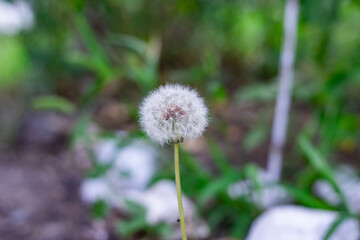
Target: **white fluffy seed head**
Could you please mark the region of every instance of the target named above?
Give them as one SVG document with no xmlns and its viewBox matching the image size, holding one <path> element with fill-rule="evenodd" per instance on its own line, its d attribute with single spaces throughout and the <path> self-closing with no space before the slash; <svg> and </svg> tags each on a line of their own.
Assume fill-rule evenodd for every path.
<svg viewBox="0 0 360 240">
<path fill-rule="evenodd" d="M 203 100 L 196 91 L 188 87 L 177 84 L 167 84 L 151 92 L 143 101 L 140 106 L 140 124 L 149 137 L 161 145 L 168 143 L 181 142 L 185 139 L 200 137 L 208 124 L 208 111 Z"/>
</svg>

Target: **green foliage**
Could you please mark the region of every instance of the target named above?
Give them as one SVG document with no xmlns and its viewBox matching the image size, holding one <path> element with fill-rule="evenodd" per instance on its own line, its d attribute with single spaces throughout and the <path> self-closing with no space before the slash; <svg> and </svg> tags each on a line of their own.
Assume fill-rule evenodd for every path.
<svg viewBox="0 0 360 240">
<path fill-rule="evenodd" d="M 111 169 L 112 165 L 113 164 L 100 164 L 96 163 L 94 164 L 93 164 L 92 168 L 88 171 L 87 176 L 90 178 L 96 178 L 104 175 L 107 171 Z M 93 160 L 93 162 L 97 162 L 95 161 Z"/>
<path fill-rule="evenodd" d="M 309 140 L 303 135 L 302 134 L 299 138 L 299 145 L 301 149 L 304 153 L 312 166 L 324 177 L 329 181 L 336 183 L 335 182 L 335 178 L 331 168 L 325 160 L 320 154 L 311 144 Z"/>
<path fill-rule="evenodd" d="M 344 221 L 348 219 L 348 216 L 347 216 L 343 214 L 339 215 L 338 217 L 332 224 L 326 233 L 323 239 L 323 240 L 327 240 L 330 239 L 331 236 L 335 231 L 343 222 Z"/>
<path fill-rule="evenodd" d="M 4 37 L 0 36 L 0 89 L 12 88 L 17 87 L 21 81 L 27 69 L 28 62 L 28 58 L 25 50 L 19 38 L 15 37 Z"/>
<path fill-rule="evenodd" d="M 182 187 L 184 192 L 195 200 L 200 212 L 205 218 L 214 234 L 213 230 L 221 228 L 226 228 L 230 235 L 241 239 L 245 238 L 250 224 L 255 217 L 259 214 L 260 210 L 252 202 L 252 191 L 261 190 L 262 187 L 259 181 L 259 177 L 258 168 L 254 165 L 248 165 L 238 169 L 233 167 L 229 160 L 216 142 L 210 141 L 208 145 L 211 151 L 214 163 L 219 174 L 214 174 L 207 171 L 203 172 L 203 167 L 199 165 L 191 167 L 197 161 L 189 155 L 181 153 L 180 158 L 182 163 L 181 170 L 182 176 L 187 176 L 182 178 Z M 253 190 L 246 196 L 236 199 L 231 198 L 228 194 L 228 186 L 241 180 L 248 180 L 252 182 Z M 191 161 L 191 165 L 187 164 Z M 202 169 L 200 173 L 198 169 Z"/>
<path fill-rule="evenodd" d="M 93 204 L 91 209 L 92 217 L 95 218 L 105 218 L 109 210 L 106 202 L 102 200 L 99 200 Z"/>
<path fill-rule="evenodd" d="M 268 130 L 265 125 L 261 125 L 259 126 L 255 126 L 246 136 L 243 142 L 243 147 L 244 145 L 245 150 L 250 151 L 254 150 L 257 147 L 264 141 L 267 135 L 268 131 Z"/>
<path fill-rule="evenodd" d="M 331 185 L 337 193 L 342 200 L 342 203 L 345 211 L 349 214 L 350 214 L 350 210 L 346 201 L 346 199 L 341 190 L 338 184 L 332 169 L 331 167 L 325 159 L 321 156 L 320 152 L 315 149 L 311 144 L 309 140 L 303 135 L 302 134 L 299 138 L 299 145 L 306 157 L 309 161 L 311 165 L 319 173 L 321 177 L 325 178 Z"/>
<path fill-rule="evenodd" d="M 53 110 L 68 114 L 72 114 L 75 110 L 75 106 L 69 101 L 61 97 L 55 96 L 43 96 L 37 98 L 33 100 L 33 107 L 37 110 L 44 110 L 51 111 Z"/>
<path fill-rule="evenodd" d="M 262 186 L 259 180 L 259 170 L 256 164 L 263 164 L 271 126 L 272 112 L 277 92 L 278 66 L 283 33 L 283 11 L 284 1 L 211 1 L 189 0 L 159 1 L 131 0 L 31 1 L 37 23 L 34 28 L 14 36 L 0 36 L 0 97 L 9 89 L 8 96 L 14 94 L 28 107 L 43 111 L 56 111 L 77 117 L 71 140 L 73 145 L 81 141 L 92 162 L 92 167 L 87 172 L 87 177 L 99 177 L 112 168 L 111 164 L 98 164 L 92 147 L 97 140 L 116 136 L 112 131 L 106 136 L 100 134 L 95 136 L 90 133 L 94 118 L 98 117 L 100 106 L 110 100 L 125 104 L 129 112 L 129 120 L 116 130 L 126 130 L 129 134 L 127 139 L 119 143 L 119 147 L 135 139 L 144 137 L 135 126 L 137 118 L 137 106 L 143 96 L 160 84 L 175 82 L 191 85 L 199 89 L 210 107 L 211 123 L 206 138 L 207 148 L 197 157 L 181 149 L 180 153 L 183 191 L 195 201 L 200 214 L 210 226 L 213 234 L 224 233 L 244 240 L 251 222 L 263 211 L 256 206 L 252 193 L 267 187 L 281 187 L 293 198 L 295 203 L 313 208 L 328 209 L 350 214 L 347 202 L 334 175 L 334 167 L 345 158 L 356 164 L 360 133 L 359 95 L 360 83 L 360 27 L 359 0 L 345 1 L 335 0 L 301 1 L 301 8 L 294 85 L 289 134 L 285 154 L 285 176 L 282 182 L 273 186 Z M 145 210 L 131 203 L 127 203 L 129 210 L 127 219 L 117 219 L 116 226 L 119 235 L 132 238 L 145 231 L 143 238 L 162 236 L 166 239 L 170 232 L 168 225 L 148 226 L 145 220 Z M 320 178 L 329 182 L 342 200 L 341 206 L 332 206 L 312 194 L 312 184 Z M 229 198 L 228 186 L 242 180 L 251 182 L 250 194 L 237 199 Z M 172 163 L 167 157 L 153 181 L 166 178 L 173 179 Z M 98 201 L 92 208 L 93 217 L 106 217 L 109 210 L 104 202 Z M 236 143 L 230 141 L 225 131 L 230 124 L 239 127 L 239 137 Z M 327 239 L 342 219 L 341 216 L 328 231 Z M 221 146 L 227 146 L 230 150 L 225 154 Z"/>
<path fill-rule="evenodd" d="M 217 167 L 221 172 L 221 173 L 225 175 L 230 174 L 234 172 L 234 170 L 230 164 L 217 143 L 213 141 L 210 141 L 208 145 L 212 156 Z"/>
<path fill-rule="evenodd" d="M 292 198 L 296 200 L 299 204 L 313 208 L 328 209 L 334 209 L 334 208 L 328 205 L 328 204 L 321 200 L 315 197 L 306 189 L 296 188 L 298 187 L 286 184 L 281 184 L 281 185 Z"/>
<path fill-rule="evenodd" d="M 169 225 L 164 223 L 160 223 L 154 226 L 149 225 L 146 220 L 146 210 L 140 205 L 134 202 L 130 201 L 126 201 L 125 203 L 129 214 L 131 215 L 130 219 L 124 220 L 117 220 L 116 225 L 116 229 L 119 234 L 126 237 L 133 235 L 141 231 L 145 234 L 146 238 L 154 234 L 161 237 L 166 238 L 172 235 L 172 229 Z"/>
<path fill-rule="evenodd" d="M 124 236 L 128 236 L 146 228 L 148 224 L 147 223 L 145 218 L 146 216 L 146 210 L 140 205 L 134 202 L 128 201 L 126 201 L 126 206 L 128 211 L 131 215 L 131 219 L 129 220 L 118 220 L 116 224 L 117 231 L 122 235 Z"/>
</svg>

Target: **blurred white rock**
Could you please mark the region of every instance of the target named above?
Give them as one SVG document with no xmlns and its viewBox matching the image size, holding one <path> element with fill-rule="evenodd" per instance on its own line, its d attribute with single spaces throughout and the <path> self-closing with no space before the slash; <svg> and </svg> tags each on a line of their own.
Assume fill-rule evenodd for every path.
<svg viewBox="0 0 360 240">
<path fill-rule="evenodd" d="M 147 188 L 156 170 L 156 161 L 157 155 L 151 146 L 145 142 L 141 141 L 136 141 L 127 146 L 119 147 L 118 141 L 112 139 L 100 141 L 95 147 L 95 155 L 99 163 L 113 165 L 102 177 L 87 179 L 83 181 L 80 191 L 83 201 L 89 204 L 102 200 L 106 202 L 111 206 L 126 211 L 126 199 L 135 202 L 143 206 L 146 211 L 146 219 L 149 225 L 155 225 L 162 222 L 168 223 L 174 226 L 175 232 L 171 239 L 181 239 L 180 223 L 177 221 L 179 217 L 176 186 L 174 181 L 165 180 L 159 181 L 149 188 Z M 197 216 L 194 205 L 184 194 L 183 201 L 188 238 L 202 239 L 208 237 L 210 233 L 209 228 L 206 223 Z"/>
<path fill-rule="evenodd" d="M 32 10 L 28 2 L 20 0 L 14 1 L 13 3 L 4 1 L 5 0 L 0 0 L 0 33 L 8 35 L 13 35 L 24 29 L 30 29 L 34 24 L 34 18 Z"/>
<path fill-rule="evenodd" d="M 248 235 L 247 240 L 322 240 L 333 223 L 338 219 L 338 212 L 311 209 L 303 207 L 287 205 L 289 206 L 284 206 L 272 207 L 261 215 L 253 222 Z M 360 236 L 359 231 L 359 224 L 357 220 L 353 219 L 345 219 L 336 229 L 329 239 L 330 240 L 358 240 Z"/>
<path fill-rule="evenodd" d="M 357 174 L 354 168 L 350 166 L 344 165 L 340 165 L 335 171 L 335 175 L 338 185 L 345 197 L 349 206 L 351 211 L 358 214 L 360 213 L 360 179 Z M 330 204 L 337 205 L 341 203 L 341 200 L 339 196 L 334 190 L 332 186 L 325 180 L 318 180 L 314 185 L 314 190 L 317 195 L 322 198 Z"/>
<path fill-rule="evenodd" d="M 108 163 L 113 160 L 113 166 L 107 175 L 112 179 L 113 183 L 117 183 L 116 187 L 123 189 L 129 188 L 142 190 L 146 188 L 154 174 L 156 170 L 156 153 L 150 145 L 142 141 L 136 141 L 126 146 L 119 148 L 116 141 L 107 140 L 107 141 L 101 144 L 101 148 L 97 147 L 98 151 L 97 151 L 98 160 L 103 163 Z"/>
<path fill-rule="evenodd" d="M 256 188 L 251 180 L 243 180 L 229 185 L 227 191 L 229 196 L 234 199 L 239 198 L 246 197 L 251 199 L 258 207 L 263 208 L 269 208 L 269 207 L 290 202 L 291 198 L 281 186 L 272 183 L 270 178 L 266 171 L 260 169 L 259 174 L 258 181 L 261 188 L 259 189 Z"/>
<path fill-rule="evenodd" d="M 176 186 L 174 182 L 169 180 L 162 180 L 152 185 L 148 190 L 144 192 L 134 191 L 127 191 L 126 194 L 129 200 L 139 203 L 144 206 L 147 210 L 147 215 L 146 220 L 151 224 L 157 224 L 161 222 L 176 222 L 179 217 L 178 211 L 177 196 Z M 193 204 L 187 197 L 183 196 L 184 213 L 186 220 L 190 220 L 188 218 L 195 209 Z"/>
<path fill-rule="evenodd" d="M 114 206 L 118 205 L 123 193 L 127 189 L 141 191 L 145 190 L 156 170 L 156 154 L 150 146 L 144 142 L 140 141 L 135 141 L 127 146 L 121 147 L 118 146 L 118 142 L 114 139 L 107 140 L 101 141 L 95 146 L 95 156 L 97 161 L 102 164 L 112 164 L 111 168 L 101 177 L 86 179 L 83 183 L 80 190 L 83 200 L 89 204 L 101 199 Z"/>
<path fill-rule="evenodd" d="M 106 178 L 102 177 L 100 178 L 96 178 L 92 179 L 92 178 L 84 180 L 80 188 L 80 194 L 83 201 L 89 204 L 94 203 L 99 200 L 103 200 L 110 204 L 112 204 L 116 201 L 112 199 L 114 195 L 112 190 L 107 181 Z"/>
<path fill-rule="evenodd" d="M 162 180 L 151 186 L 146 192 L 132 191 L 127 191 L 125 194 L 129 200 L 136 202 L 145 207 L 147 213 L 146 216 L 147 222 L 152 225 L 164 222 L 170 223 L 171 225 L 179 227 L 180 223 L 178 222 L 179 216 L 176 186 L 174 182 L 169 180 Z M 182 197 L 183 203 L 185 222 L 186 222 L 187 234 L 189 238 L 202 239 L 208 237 L 210 233 L 209 228 L 205 222 L 197 217 L 194 205 L 184 194 Z M 181 235 L 180 228 L 174 233 L 173 239 L 180 239 Z"/>
<path fill-rule="evenodd" d="M 116 139 L 112 138 L 96 140 L 96 134 L 99 134 L 100 130 L 99 129 L 96 125 L 91 125 L 92 131 L 91 135 L 93 135 L 92 138 L 94 142 L 96 142 L 95 146 L 94 147 L 94 152 L 97 159 L 96 159 L 99 163 L 106 164 L 111 163 L 115 161 L 119 154 L 120 148 L 119 144 L 121 140 L 127 137 L 128 133 L 125 131 L 118 131 L 116 134 Z M 144 146 L 151 147 L 147 144 L 146 146 L 146 142 L 138 141 L 134 143 L 142 143 L 140 144 Z"/>
</svg>

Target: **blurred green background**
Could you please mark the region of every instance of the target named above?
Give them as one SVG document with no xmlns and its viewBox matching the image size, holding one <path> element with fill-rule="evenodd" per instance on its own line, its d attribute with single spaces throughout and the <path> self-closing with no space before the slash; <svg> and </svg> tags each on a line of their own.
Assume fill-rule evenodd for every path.
<svg viewBox="0 0 360 240">
<path fill-rule="evenodd" d="M 228 236 L 244 240 L 251 223 L 264 210 L 255 204 L 251 194 L 233 199 L 227 193 L 228 185 L 246 178 L 252 182 L 254 189 L 265 187 L 259 182 L 259 173 L 266 165 L 273 112 L 277 91 L 277 79 L 283 35 L 283 21 L 284 1 L 264 0 L 243 1 L 235 0 L 172 0 L 168 1 L 130 0 L 46 0 L 41 1 L 29 1 L 34 19 L 33 26 L 13 34 L 0 33 L 0 153 L 5 157 L 30 145 L 30 149 L 40 146 L 37 151 L 50 151 L 56 155 L 62 152 L 73 152 L 78 141 L 85 142 L 88 156 L 92 156 L 91 149 L 94 139 L 115 138 L 118 131 L 127 131 L 126 141 L 145 138 L 138 125 L 138 104 L 149 91 L 164 83 L 182 83 L 196 88 L 204 98 L 210 109 L 210 124 L 203 139 L 198 140 L 195 147 L 183 146 L 181 153 L 182 181 L 184 194 L 194 201 L 198 213 L 209 226 L 213 237 Z M 292 104 L 289 119 L 288 137 L 284 155 L 283 177 L 279 184 L 293 199 L 293 203 L 313 208 L 330 209 L 349 215 L 355 214 L 350 211 L 334 174 L 337 165 L 346 163 L 357 169 L 360 158 L 359 142 L 360 138 L 360 0 L 301 0 L 300 6 L 297 49 Z M 88 210 L 97 218 L 108 219 L 113 239 L 157 239 L 168 232 L 165 226 L 149 226 L 142 220 L 144 212 L 136 212 L 125 221 L 120 214 L 114 214 L 101 200 Z M 58 130 L 56 140 L 48 140 L 49 133 L 43 138 L 34 136 L 41 130 L 28 130 L 28 121 L 39 114 L 54 113 L 69 121 Z M 318 179 L 326 179 L 342 199 L 340 204 L 332 205 L 315 195 L 311 185 Z M 161 153 L 161 166 L 152 181 L 152 184 L 161 179 L 173 179 L 171 149 L 155 147 Z M 79 171 L 80 179 L 104 174 L 109 167 L 93 163 Z M 99 130 L 95 135 L 90 132 L 94 123 Z"/>
</svg>

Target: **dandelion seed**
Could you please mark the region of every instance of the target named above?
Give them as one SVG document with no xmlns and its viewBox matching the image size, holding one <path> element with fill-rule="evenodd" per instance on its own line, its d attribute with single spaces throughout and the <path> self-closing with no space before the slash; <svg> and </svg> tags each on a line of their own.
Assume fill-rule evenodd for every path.
<svg viewBox="0 0 360 240">
<path fill-rule="evenodd" d="M 176 84 L 171 85 L 165 85 L 150 93 L 141 104 L 140 109 L 140 122 L 142 127 L 149 137 L 162 145 L 166 143 L 174 143 L 174 153 L 175 179 L 177 190 L 179 213 L 179 219 L 181 230 L 182 240 L 187 240 L 181 190 L 180 175 L 178 143 L 183 141 L 188 138 L 194 138 L 202 135 L 208 123 L 207 115 L 208 111 L 202 98 L 201 99 L 196 91 L 184 86 Z"/>
<path fill-rule="evenodd" d="M 181 142 L 185 139 L 200 137 L 208 124 L 208 119 L 207 115 L 208 111 L 203 100 L 196 91 L 188 87 L 177 84 L 168 84 L 157 89 L 152 92 L 145 98 L 140 107 L 140 123 L 143 129 L 150 138 L 162 145 L 169 143 L 177 143 Z"/>
</svg>

